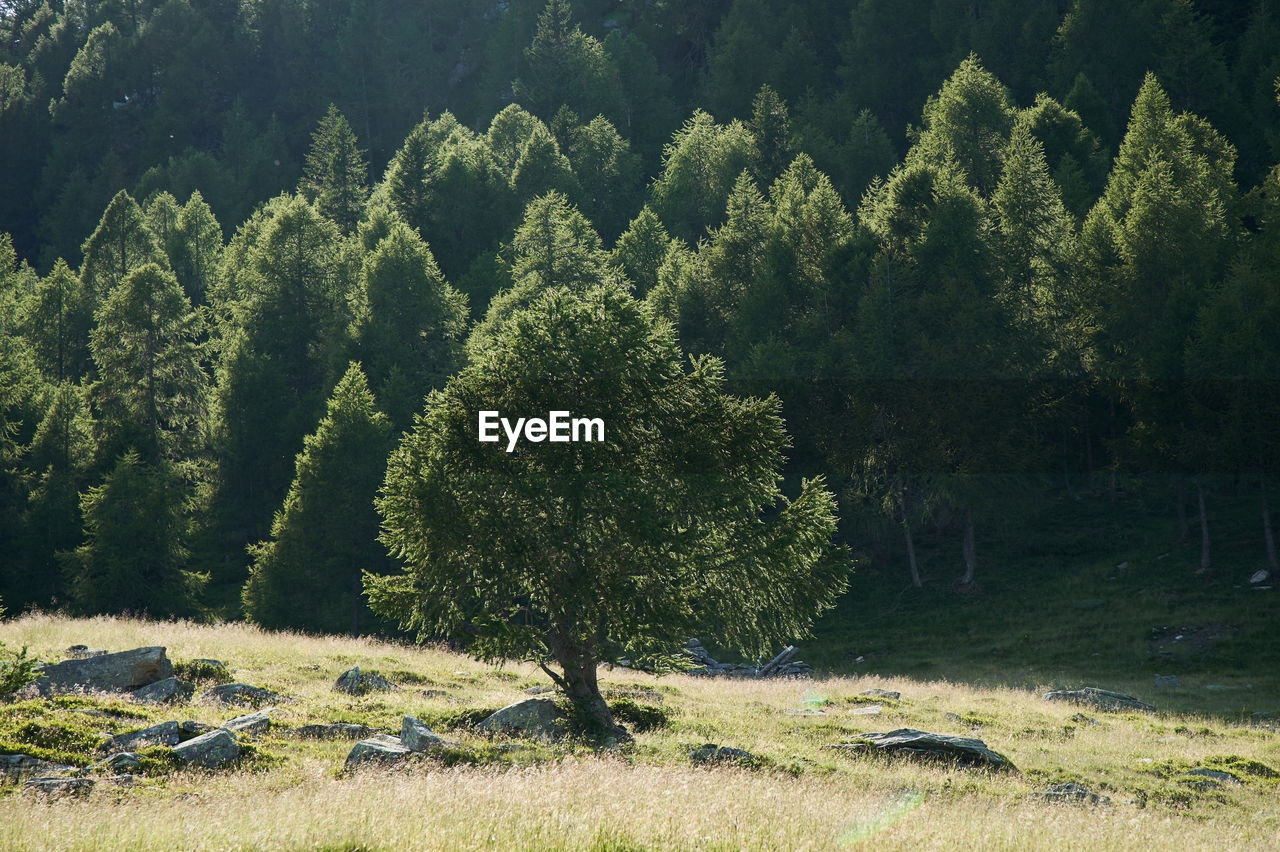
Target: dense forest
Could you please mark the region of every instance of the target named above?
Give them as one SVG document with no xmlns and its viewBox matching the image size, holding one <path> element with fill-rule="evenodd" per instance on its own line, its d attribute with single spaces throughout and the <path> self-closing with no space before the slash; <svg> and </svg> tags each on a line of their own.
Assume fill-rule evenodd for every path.
<svg viewBox="0 0 1280 852">
<path fill-rule="evenodd" d="M 626 288 L 652 322 L 669 321 L 686 356 L 716 356 L 734 394 L 778 397 L 791 439 L 783 491 L 819 473 L 838 497 L 842 536 L 857 552 L 903 565 L 903 583 L 953 583 L 960 592 L 981 581 L 984 532 L 1013 525 L 1043 496 L 1064 493 L 1108 501 L 1133 478 L 1162 483 L 1181 537 L 1200 540 L 1200 570 L 1214 569 L 1206 506 L 1223 493 L 1249 498 L 1259 558 L 1278 574 L 1269 503 L 1280 467 L 1280 8 L 1261 1 L 763 0 L 550 0 L 474 3 L 461 0 L 10 0 L 0 4 L 0 597 L 6 606 L 250 619 L 269 627 L 358 632 L 391 629 L 363 604 L 360 574 L 392 571 L 375 504 L 391 453 L 431 392 L 487 353 L 525 307 L 552 288 L 583 296 L 603 283 Z M 954 542 L 956 574 L 924 579 L 914 557 L 919 536 Z"/>
</svg>

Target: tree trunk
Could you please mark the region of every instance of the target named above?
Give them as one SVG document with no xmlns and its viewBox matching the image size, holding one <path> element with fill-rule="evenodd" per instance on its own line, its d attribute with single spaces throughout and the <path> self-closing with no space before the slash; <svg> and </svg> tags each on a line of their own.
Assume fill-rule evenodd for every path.
<svg viewBox="0 0 1280 852">
<path fill-rule="evenodd" d="M 1209 535 L 1203 487 L 1201 481 L 1197 477 L 1196 482 L 1201 533 L 1201 553 L 1200 566 L 1197 573 L 1204 573 L 1210 566 L 1210 550 Z"/>
<path fill-rule="evenodd" d="M 1186 509 L 1186 485 L 1184 476 L 1178 475 L 1175 484 L 1178 531 L 1178 544 L 1187 544 L 1190 535 Z"/>
<path fill-rule="evenodd" d="M 1260 473 L 1260 491 L 1264 537 L 1268 568 L 1273 574 L 1280 573 L 1280 565 L 1277 561 L 1276 548 L 1271 525 L 1269 506 L 1266 490 L 1266 476 Z"/>
<path fill-rule="evenodd" d="M 902 505 L 902 524 L 909 563 L 911 581 L 914 588 L 922 588 L 922 584 L 918 569 L 918 564 L 913 540 L 913 536 L 911 528 L 907 518 L 904 501 Z"/>
<path fill-rule="evenodd" d="M 569 699 L 583 719 L 598 733 L 614 737 L 620 742 L 631 742 L 632 736 L 615 721 L 598 688 L 597 677 L 598 660 L 577 642 L 563 632 L 555 631 L 549 638 L 550 649 L 562 671 L 562 675 L 558 676 L 547 670 Z"/>
<path fill-rule="evenodd" d="M 965 566 L 965 571 L 959 583 L 963 587 L 973 584 L 977 561 L 974 525 L 971 509 L 966 509 L 965 522 L 965 530 L 963 544 L 963 555 Z"/>
</svg>

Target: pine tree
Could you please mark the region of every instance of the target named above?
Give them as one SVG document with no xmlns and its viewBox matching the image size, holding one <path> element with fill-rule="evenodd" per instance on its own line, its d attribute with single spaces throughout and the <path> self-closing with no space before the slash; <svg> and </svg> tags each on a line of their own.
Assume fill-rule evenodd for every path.
<svg viewBox="0 0 1280 852">
<path fill-rule="evenodd" d="M 95 310 L 111 290 L 125 279 L 132 270 L 148 263 L 167 266 L 167 259 L 142 210 L 130 195 L 122 190 L 111 200 L 94 232 L 85 242 L 82 248 L 84 259 L 80 274 L 91 310 Z"/>
<path fill-rule="evenodd" d="M 752 107 L 752 117 L 747 126 L 755 142 L 755 161 L 753 171 L 758 181 L 765 185 L 772 183 L 789 165 L 793 151 L 789 117 L 786 104 L 771 87 L 765 84 L 755 96 Z"/>
<path fill-rule="evenodd" d="M 338 225 L 343 234 L 352 233 L 359 220 L 369 193 L 368 182 L 368 165 L 347 120 L 331 103 L 312 137 L 312 144 L 307 156 L 303 176 L 299 184 L 299 190 L 320 212 Z"/>
<path fill-rule="evenodd" d="M 89 364 L 89 333 L 92 320 L 92 311 L 80 279 L 60 258 L 49 274 L 40 280 L 33 295 L 25 301 L 20 320 L 24 336 L 30 345 L 37 365 L 46 379 L 54 383 L 76 380 L 84 374 Z"/>
<path fill-rule="evenodd" d="M 384 574 L 390 568 L 385 552 L 377 540 L 379 520 L 372 501 L 384 474 L 392 431 L 389 419 L 378 410 L 359 364 L 353 362 L 329 399 L 326 414 L 313 434 L 308 435 L 296 460 L 296 472 L 282 509 L 276 513 L 269 539 L 249 548 L 253 562 L 242 596 L 247 617 L 267 628 L 286 628 L 356 635 L 374 625 L 361 591 L 361 573 Z"/>
</svg>

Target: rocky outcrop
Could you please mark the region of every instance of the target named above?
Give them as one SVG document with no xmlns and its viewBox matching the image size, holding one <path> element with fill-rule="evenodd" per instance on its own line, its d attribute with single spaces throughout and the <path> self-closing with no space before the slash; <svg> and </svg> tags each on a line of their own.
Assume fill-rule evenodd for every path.
<svg viewBox="0 0 1280 852">
<path fill-rule="evenodd" d="M 94 764 L 92 768 L 97 771 L 108 771 L 113 773 L 132 772 L 140 768 L 140 760 L 137 754 L 125 751 L 116 753 Z"/>
<path fill-rule="evenodd" d="M 131 697 L 135 701 L 147 703 L 174 703 L 190 701 L 194 693 L 195 685 L 173 677 L 169 677 L 138 689 L 134 690 Z"/>
<path fill-rule="evenodd" d="M 982 740 L 976 738 L 942 735 L 911 729 L 900 729 L 885 733 L 866 734 L 851 742 L 834 745 L 835 749 L 852 753 L 878 753 L 896 755 L 969 767 L 980 767 L 1002 770 L 1015 768 L 1008 758 L 988 748 Z"/>
<path fill-rule="evenodd" d="M 87 689 L 113 692 L 126 692 L 173 676 L 173 668 L 164 647 L 150 646 L 121 652 L 101 654 L 44 666 L 34 684 L 41 695 L 46 695 Z"/>
<path fill-rule="evenodd" d="M 746 750 L 708 743 L 690 751 L 689 758 L 695 764 L 707 765 L 716 764 L 730 764 L 742 766 L 755 766 L 761 761 L 758 757 Z"/>
<path fill-rule="evenodd" d="M 478 730 L 490 733 L 500 733 L 547 740 L 559 740 L 568 734 L 568 716 L 549 698 L 530 698 L 509 705 L 498 710 L 479 723 Z"/>
<path fill-rule="evenodd" d="M 225 729 L 216 729 L 177 745 L 173 750 L 175 756 L 187 764 L 210 768 L 217 768 L 237 759 L 240 754 L 240 746 L 231 732 Z"/>
<path fill-rule="evenodd" d="M 259 734 L 265 732 L 270 727 L 271 721 L 269 715 L 275 708 L 264 708 L 254 713 L 238 716 L 224 723 L 223 727 L 232 732 L 248 734 Z"/>
<path fill-rule="evenodd" d="M 114 750 L 131 751 L 139 747 L 155 745 L 174 746 L 180 743 L 182 739 L 180 725 L 178 721 L 168 721 L 149 727 L 119 735 L 110 740 L 106 747 Z"/>
<path fill-rule="evenodd" d="M 266 689 L 236 682 L 217 686 L 203 693 L 201 698 L 205 700 L 212 700 L 227 704 L 234 704 L 250 706 L 256 706 L 266 703 L 275 703 L 290 700 L 283 696 Z"/>
<path fill-rule="evenodd" d="M 1098 794 L 1075 782 L 1067 782 L 1052 785 L 1046 790 L 1032 795 L 1049 802 L 1100 805 L 1110 804 L 1111 798 Z"/>
<path fill-rule="evenodd" d="M 1046 693 L 1042 699 L 1046 701 L 1063 701 L 1110 711 L 1131 711 L 1154 712 L 1154 707 L 1128 695 L 1092 687 L 1087 687 L 1077 690 L 1057 690 Z"/>
<path fill-rule="evenodd" d="M 373 672 L 361 672 L 360 668 L 356 666 L 340 675 L 333 688 L 337 691 L 353 695 L 362 695 L 372 692 L 392 691 L 400 688 L 385 678 Z"/>
<path fill-rule="evenodd" d="M 420 752 L 443 748 L 454 745 L 434 733 L 424 724 L 415 718 L 410 716 L 403 717 L 400 739 L 401 744 L 413 752 Z"/>
<path fill-rule="evenodd" d="M 95 785 L 94 779 L 78 777 L 36 777 L 27 780 L 24 784 L 24 789 L 29 792 L 33 792 L 49 796 L 80 795 L 86 795 Z"/>
<path fill-rule="evenodd" d="M 901 699 L 901 692 L 886 690 L 879 688 L 871 688 L 858 693 L 859 696 L 866 697 L 882 698 L 896 701 Z"/>
<path fill-rule="evenodd" d="M 24 754 L 0 754 L 0 777 L 13 782 L 25 776 L 50 776 L 62 773 L 75 771 L 75 767 L 43 760 Z"/>
<path fill-rule="evenodd" d="M 411 754 L 411 750 L 403 744 L 398 737 L 379 733 L 373 737 L 362 740 L 355 745 L 349 754 L 344 765 L 345 771 L 351 771 L 359 767 L 372 764 L 387 766 L 401 762 Z"/>
</svg>

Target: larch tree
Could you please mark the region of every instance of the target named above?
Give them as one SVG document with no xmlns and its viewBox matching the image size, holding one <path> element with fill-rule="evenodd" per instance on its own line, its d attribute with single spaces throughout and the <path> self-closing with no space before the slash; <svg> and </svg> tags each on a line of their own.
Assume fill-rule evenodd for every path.
<svg viewBox="0 0 1280 852">
<path fill-rule="evenodd" d="M 299 190 L 324 215 L 337 224 L 342 233 L 349 234 L 355 229 L 369 194 L 368 179 L 368 164 L 348 121 L 331 103 L 312 137 L 312 144 L 307 156 L 303 176 L 299 184 Z"/>
</svg>

